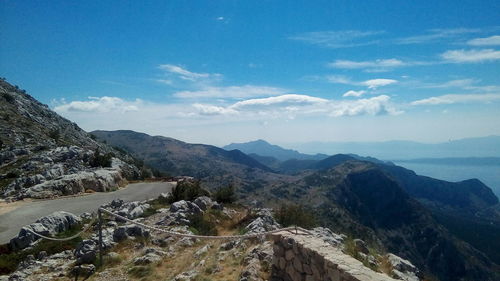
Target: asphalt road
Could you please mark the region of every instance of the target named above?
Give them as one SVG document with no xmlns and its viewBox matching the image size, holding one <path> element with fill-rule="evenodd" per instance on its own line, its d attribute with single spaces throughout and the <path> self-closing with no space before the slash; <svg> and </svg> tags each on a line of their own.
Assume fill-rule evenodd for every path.
<svg viewBox="0 0 500 281">
<path fill-rule="evenodd" d="M 157 183 L 142 183 L 130 184 L 125 188 L 117 191 L 104 193 L 95 193 L 83 196 L 74 197 L 40 201 L 29 202 L 7 213 L 0 215 L 0 245 L 9 242 L 11 238 L 17 235 L 19 231 L 23 226 L 34 222 L 39 218 L 50 214 L 56 211 L 66 211 L 78 215 L 87 212 L 95 211 L 99 206 L 118 198 L 128 201 L 133 201 L 144 200 L 158 197 L 161 193 L 170 192 L 174 184 L 165 182 L 159 182 Z"/>
</svg>

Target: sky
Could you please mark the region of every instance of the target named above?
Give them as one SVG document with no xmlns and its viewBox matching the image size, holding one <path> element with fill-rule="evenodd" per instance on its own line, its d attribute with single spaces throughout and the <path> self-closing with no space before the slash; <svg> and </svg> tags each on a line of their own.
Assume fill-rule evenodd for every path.
<svg viewBox="0 0 500 281">
<path fill-rule="evenodd" d="M 231 1 L 220 0 L 204 1 L 46 1 L 0 0 L 0 76 L 19 86 L 61 115 L 75 122 L 87 131 L 127 129 L 176 138 L 184 141 L 218 145 L 262 139 L 278 144 L 317 141 L 366 141 L 409 140 L 423 142 L 438 142 L 456 139 L 500 134 L 500 4 L 499 0 L 465 1 Z"/>
</svg>

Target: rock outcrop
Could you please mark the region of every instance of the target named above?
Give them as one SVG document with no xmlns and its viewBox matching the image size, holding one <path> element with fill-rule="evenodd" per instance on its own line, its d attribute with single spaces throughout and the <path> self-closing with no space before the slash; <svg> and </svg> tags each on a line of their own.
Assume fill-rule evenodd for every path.
<svg viewBox="0 0 500 281">
<path fill-rule="evenodd" d="M 12 200 L 17 200 L 25 198 L 50 198 L 65 195 L 79 194 L 88 191 L 107 191 L 118 188 L 126 179 L 137 178 L 140 170 L 134 165 L 134 161 L 130 156 L 107 145 L 96 141 L 86 132 L 81 129 L 75 124 L 63 118 L 21 90 L 1 80 L 0 85 L 0 197 Z"/>
<path fill-rule="evenodd" d="M 10 246 L 15 250 L 19 250 L 30 246 L 35 241 L 39 240 L 39 236 L 35 235 L 31 231 L 38 233 L 45 236 L 52 236 L 59 233 L 63 232 L 80 223 L 81 223 L 81 218 L 70 213 L 62 211 L 52 213 L 48 216 L 43 217 L 39 219 L 34 223 L 26 226 L 22 228 L 17 236 L 10 240 Z"/>
</svg>

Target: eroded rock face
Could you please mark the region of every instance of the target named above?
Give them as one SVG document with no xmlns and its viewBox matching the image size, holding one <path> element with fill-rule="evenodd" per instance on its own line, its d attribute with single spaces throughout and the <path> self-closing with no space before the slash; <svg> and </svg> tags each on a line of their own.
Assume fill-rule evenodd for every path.
<svg viewBox="0 0 500 281">
<path fill-rule="evenodd" d="M 421 280 L 422 274 L 411 262 L 393 254 L 390 253 L 386 255 L 388 259 L 393 268 L 393 275 L 402 280 L 409 281 L 416 281 Z"/>
<path fill-rule="evenodd" d="M 27 230 L 29 229 L 44 236 L 52 236 L 58 233 L 64 232 L 74 226 L 81 222 L 81 218 L 71 213 L 62 211 L 59 211 L 45 217 L 40 218 L 34 223 L 26 226 L 21 229 L 19 233 L 15 238 L 11 239 L 10 244 L 13 250 L 18 250 L 23 249 L 31 245 L 31 244 L 40 238 L 31 232 Z"/>
</svg>

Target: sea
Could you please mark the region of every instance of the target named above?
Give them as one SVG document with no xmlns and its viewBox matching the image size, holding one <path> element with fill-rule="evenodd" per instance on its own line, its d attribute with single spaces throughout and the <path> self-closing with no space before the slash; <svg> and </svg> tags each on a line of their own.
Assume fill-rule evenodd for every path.
<svg viewBox="0 0 500 281">
<path fill-rule="evenodd" d="M 438 179 L 455 182 L 473 178 L 477 178 L 493 190 L 496 196 L 500 198 L 500 166 L 479 166 L 457 165 L 435 164 L 420 163 L 400 162 L 393 162 L 397 165 L 415 171 L 417 174 L 427 176 Z"/>
</svg>

